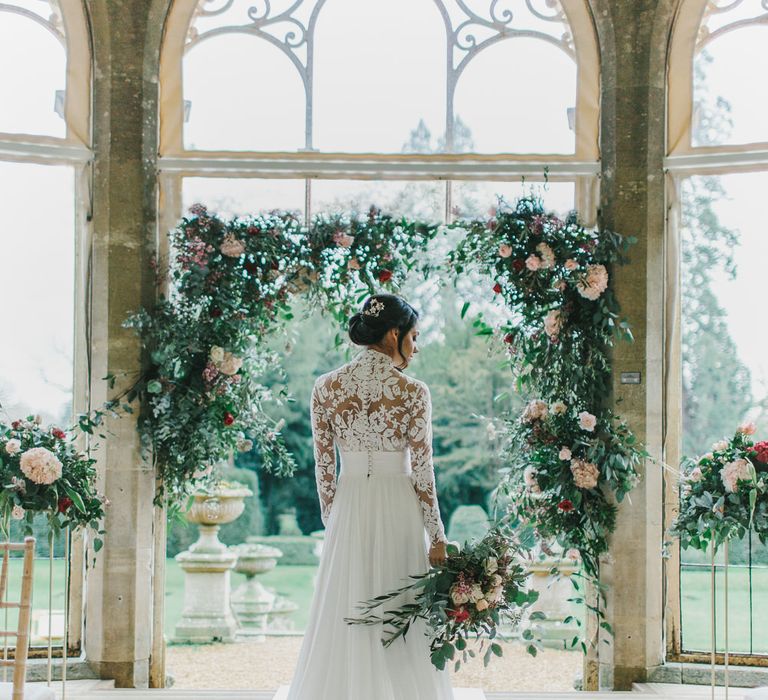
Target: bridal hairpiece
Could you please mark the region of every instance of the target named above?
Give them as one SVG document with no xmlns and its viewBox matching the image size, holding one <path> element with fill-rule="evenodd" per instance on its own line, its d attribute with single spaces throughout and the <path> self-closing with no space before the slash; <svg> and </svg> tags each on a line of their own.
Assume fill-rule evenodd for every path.
<svg viewBox="0 0 768 700">
<path fill-rule="evenodd" d="M 373 299 L 369 304 L 369 308 L 363 311 L 363 314 L 369 316 L 378 317 L 380 312 L 385 308 L 384 303 L 377 299 Z"/>
</svg>

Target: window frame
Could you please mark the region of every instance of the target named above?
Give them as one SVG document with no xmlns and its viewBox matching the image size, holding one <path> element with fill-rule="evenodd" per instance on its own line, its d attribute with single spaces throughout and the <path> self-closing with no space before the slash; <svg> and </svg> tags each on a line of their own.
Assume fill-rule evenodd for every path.
<svg viewBox="0 0 768 700">
<path fill-rule="evenodd" d="M 89 385 L 89 265 L 91 242 L 91 171 L 93 156 L 91 148 L 91 45 L 87 19 L 82 2 L 78 0 L 56 0 L 63 21 L 63 33 L 57 32 L 51 23 L 42 18 L 36 20 L 30 13 L 16 12 L 11 6 L 0 11 L 24 16 L 51 32 L 64 44 L 67 63 L 65 88 L 66 94 L 64 116 L 67 131 L 64 138 L 33 134 L 0 132 L 0 161 L 72 168 L 74 197 L 75 282 L 73 343 L 73 414 L 86 411 L 88 407 Z M 85 616 L 85 565 L 86 537 L 81 531 L 73 534 L 69 552 L 69 599 L 68 656 L 79 655 L 82 650 Z M 32 647 L 29 653 L 31 658 L 47 656 L 47 647 Z M 63 646 L 54 646 L 53 652 L 56 657 L 63 656 Z"/>
</svg>

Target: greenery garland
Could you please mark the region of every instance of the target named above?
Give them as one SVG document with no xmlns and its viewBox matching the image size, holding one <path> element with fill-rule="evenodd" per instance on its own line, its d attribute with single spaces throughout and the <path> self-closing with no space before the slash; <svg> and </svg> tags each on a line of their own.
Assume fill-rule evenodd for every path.
<svg viewBox="0 0 768 700">
<path fill-rule="evenodd" d="M 257 381 L 266 369 L 280 368 L 279 357 L 265 350 L 265 339 L 293 317 L 289 298 L 300 293 L 343 325 L 364 297 L 379 290 L 397 290 L 409 275 L 438 273 L 457 279 L 471 266 L 492 277 L 492 288 L 510 310 L 510 320 L 500 328 L 490 327 L 480 315 L 473 321 L 478 333 L 503 339 L 517 379 L 517 389 L 532 398 L 523 416 L 507 420 L 507 465 L 498 493 L 511 497 L 511 507 L 542 536 L 580 550 L 588 571 L 594 573 L 615 521 L 615 506 L 637 481 L 636 467 L 643 454 L 629 428 L 606 407 L 610 389 L 610 348 L 616 333 L 632 338 L 610 288 L 610 266 L 621 262 L 631 241 L 611 232 L 586 230 L 573 216 L 564 221 L 545 212 L 539 199 L 527 196 L 511 207 L 502 201 L 489 220 L 457 221 L 447 227 L 395 218 L 373 208 L 361 217 L 316 216 L 308 227 L 288 212 L 225 221 L 196 204 L 171 234 L 170 296 L 125 322 L 139 332 L 150 360 L 148 370 L 127 392 L 128 401 L 138 397 L 144 406 L 139 425 L 147 448 L 151 448 L 167 496 L 175 500 L 200 484 L 216 463 L 227 458 L 234 449 L 259 448 L 265 468 L 289 476 L 296 466 L 276 426 L 264 409 L 267 401 L 285 401 Z M 465 236 L 438 266 L 421 256 L 433 239 L 460 228 Z"/>
</svg>

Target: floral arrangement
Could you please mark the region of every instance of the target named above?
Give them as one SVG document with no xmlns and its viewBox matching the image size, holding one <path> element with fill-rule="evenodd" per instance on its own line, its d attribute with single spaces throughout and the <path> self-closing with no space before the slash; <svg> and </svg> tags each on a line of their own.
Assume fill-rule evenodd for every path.
<svg viewBox="0 0 768 700">
<path fill-rule="evenodd" d="M 0 494 L 0 515 L 5 530 L 11 519 L 24 521 L 28 534 L 32 533 L 32 522 L 35 514 L 46 513 L 52 532 L 57 532 L 63 528 L 89 526 L 98 534 L 104 534 L 99 528 L 107 501 L 96 490 L 96 478 L 95 461 L 76 448 L 72 436 L 60 428 L 43 426 L 41 420 L 30 416 L 26 420 L 15 420 L 9 425 L 0 422 L 0 476 L 2 487 Z M 97 536 L 94 540 L 94 549 L 98 552 L 103 542 Z"/>
<path fill-rule="evenodd" d="M 388 646 L 401 636 L 405 637 L 411 625 L 419 618 L 425 621 L 430 638 L 431 660 L 434 666 L 442 670 L 449 660 L 455 660 L 455 669 L 477 653 L 467 645 L 472 634 L 478 640 L 481 653 L 486 643 L 483 660 L 486 667 L 494 655 L 501 657 L 504 649 L 493 639 L 500 635 L 499 628 L 503 621 L 518 624 L 526 608 L 537 600 L 539 594 L 526 588 L 527 573 L 517 557 L 523 548 L 511 535 L 504 523 L 500 523 L 491 529 L 482 540 L 467 545 L 461 550 L 450 543 L 446 561 L 423 574 L 409 576 L 414 582 L 358 604 L 364 614 L 358 618 L 344 618 L 348 624 L 383 625 L 382 645 Z M 528 652 L 536 656 L 537 650 L 531 629 L 525 629 L 522 638 L 528 642 Z M 531 619 L 541 619 L 543 614 L 535 612 L 530 615 Z M 383 612 L 376 614 L 375 610 L 383 605 Z"/>
<path fill-rule="evenodd" d="M 290 296 L 300 294 L 329 311 L 340 322 L 349 316 L 362 287 L 371 290 L 374 284 L 398 284 L 413 264 L 414 252 L 435 234 L 436 226 L 396 220 L 372 208 L 364 217 L 316 217 L 311 227 L 303 226 L 295 215 L 284 212 L 225 221 L 198 204 L 171 234 L 170 295 L 151 308 L 132 315 L 124 324 L 139 333 L 149 361 L 146 371 L 124 393 L 128 405 L 138 398 L 144 408 L 138 424 L 148 451 L 155 461 L 165 494 L 173 504 L 203 483 L 217 464 L 228 458 L 233 451 L 259 450 L 265 468 L 285 477 L 293 473 L 296 465 L 279 432 L 283 426 L 269 418 L 267 403 L 284 400 L 258 381 L 268 371 L 281 370 L 280 357 L 266 351 L 265 337 L 277 332 L 292 316 Z M 108 408 L 118 408 L 120 401 L 113 401 Z"/>
<path fill-rule="evenodd" d="M 752 439 L 756 426 L 750 422 L 740 425 L 733 437 L 715 442 L 710 451 L 696 459 L 685 459 L 682 466 L 679 513 L 671 528 L 671 534 L 679 538 L 682 547 L 706 550 L 712 543 L 716 548 L 726 540 L 743 537 L 751 528 L 764 544 L 768 539 L 768 441 L 754 443 Z"/>
<path fill-rule="evenodd" d="M 539 200 L 530 196 L 509 207 L 502 201 L 489 220 L 457 222 L 468 234 L 448 258 L 457 275 L 470 265 L 491 272 L 494 291 L 511 311 L 509 323 L 494 329 L 479 318 L 474 321 L 479 332 L 501 338 L 517 377 L 517 389 L 531 397 L 522 414 L 506 421 L 505 457 L 507 465 L 499 493 L 507 495 L 520 518 L 529 522 L 543 539 L 556 538 L 564 549 L 579 549 L 587 572 L 596 575 L 599 556 L 608 549 L 608 537 L 615 527 L 616 505 L 638 482 L 637 466 L 645 454 L 626 424 L 613 415 L 606 403 L 611 391 L 610 349 L 617 335 L 632 339 L 628 324 L 619 318 L 619 307 L 610 287 L 610 266 L 626 262 L 626 251 L 634 240 L 609 231 L 586 229 L 574 215 L 564 220 L 545 212 Z"/>
</svg>

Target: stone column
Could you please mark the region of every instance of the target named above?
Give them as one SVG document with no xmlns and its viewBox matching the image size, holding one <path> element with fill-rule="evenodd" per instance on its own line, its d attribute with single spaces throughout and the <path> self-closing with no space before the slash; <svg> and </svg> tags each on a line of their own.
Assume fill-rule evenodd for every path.
<svg viewBox="0 0 768 700">
<path fill-rule="evenodd" d="M 155 245 L 155 187 L 154 160 L 145 157 L 145 149 L 155 147 L 144 138 L 154 130 L 145 128 L 146 102 L 153 103 L 152 85 L 145 80 L 144 55 L 150 0 L 86 0 L 93 36 L 94 68 L 93 91 L 93 125 L 94 137 L 92 246 L 91 390 L 93 407 L 99 407 L 108 396 L 103 377 L 109 373 L 117 376 L 116 392 L 135 379 L 141 367 L 140 345 L 133 332 L 120 326 L 129 313 L 153 302 L 154 286 L 149 264 Z M 112 503 L 107 509 L 105 546 L 88 572 L 85 645 L 88 662 L 103 678 L 115 679 L 117 687 L 146 687 L 148 683 L 152 628 L 153 524 L 154 475 L 151 467 L 141 460 L 135 414 L 110 422 L 106 438 L 97 440 L 101 488 Z"/>
<path fill-rule="evenodd" d="M 613 396 L 617 412 L 625 416 L 654 459 L 662 458 L 663 404 L 663 337 L 665 197 L 663 166 L 665 150 L 665 68 L 667 40 L 677 0 L 591 0 L 601 48 L 602 80 L 601 148 L 602 154 L 601 217 L 605 227 L 639 238 L 631 253 L 631 264 L 613 271 L 615 287 L 624 315 L 629 319 L 635 336 L 634 344 L 622 342 L 615 347 Z M 663 571 L 661 551 L 663 535 L 663 492 L 662 467 L 648 460 L 642 469 L 642 483 L 620 507 L 610 555 L 602 565 L 602 580 L 609 585 L 608 616 L 616 634 L 609 647 L 600 643 L 601 685 L 628 691 L 633 682 L 645 681 L 648 669 L 663 663 Z M 621 372 L 641 371 L 641 385 L 621 384 Z"/>
</svg>

